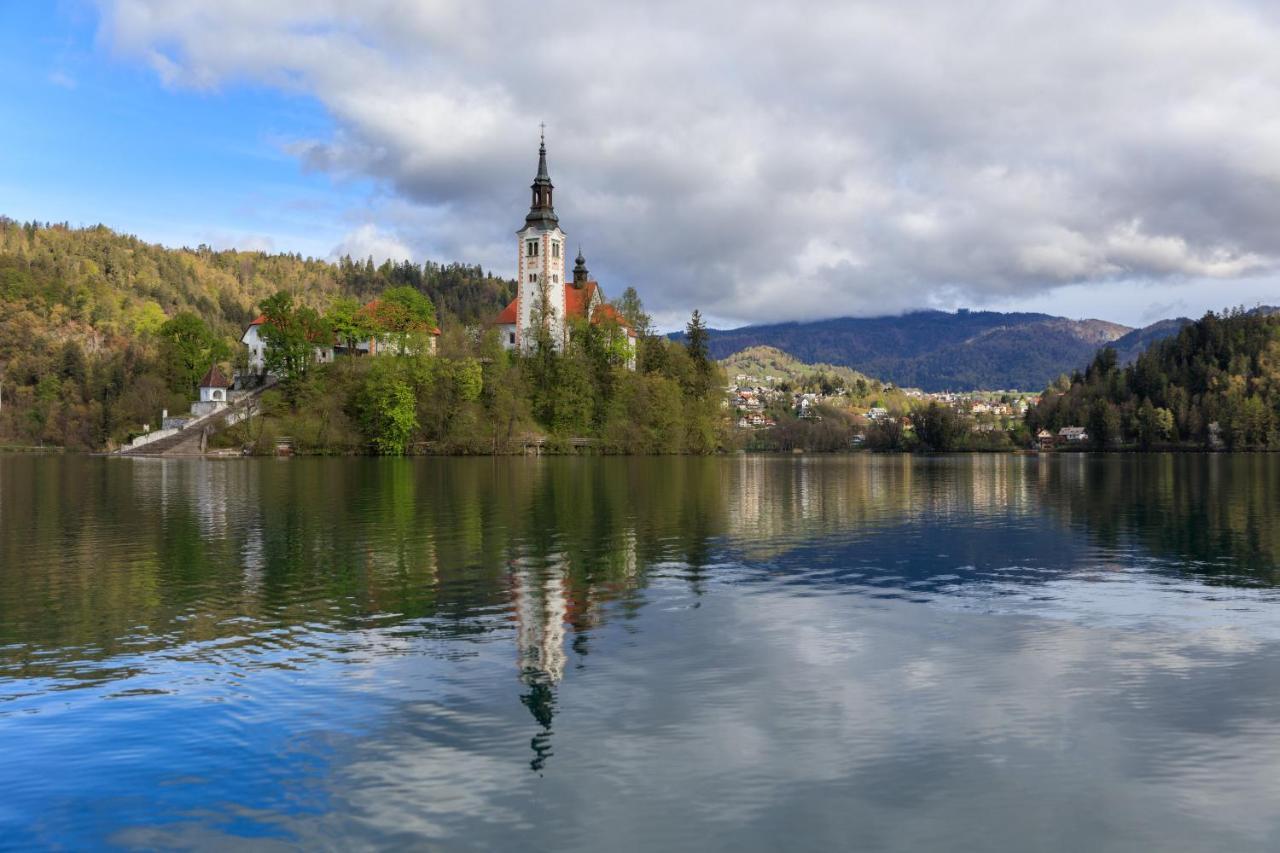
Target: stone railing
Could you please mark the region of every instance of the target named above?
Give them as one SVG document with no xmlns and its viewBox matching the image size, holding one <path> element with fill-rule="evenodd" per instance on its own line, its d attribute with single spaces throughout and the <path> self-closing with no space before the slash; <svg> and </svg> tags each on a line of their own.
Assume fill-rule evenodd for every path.
<svg viewBox="0 0 1280 853">
<path fill-rule="evenodd" d="M 138 448 L 177 434 L 181 430 L 173 428 L 167 429 L 156 430 L 134 438 L 129 445 L 130 449 Z"/>
</svg>

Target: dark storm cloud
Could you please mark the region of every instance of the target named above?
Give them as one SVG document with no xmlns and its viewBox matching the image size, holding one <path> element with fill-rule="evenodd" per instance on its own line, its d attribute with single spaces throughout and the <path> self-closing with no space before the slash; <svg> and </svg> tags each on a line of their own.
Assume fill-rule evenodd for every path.
<svg viewBox="0 0 1280 853">
<path fill-rule="evenodd" d="M 505 270 L 534 164 L 537 124 L 546 120 L 561 222 L 615 289 L 635 283 L 659 311 L 697 304 L 719 316 L 756 320 L 889 311 L 962 299 L 983 302 L 1023 299 L 1064 284 L 1236 277 L 1270 272 L 1280 254 L 1280 53 L 1280 23 L 1266 7 L 1243 3 L 866 3 L 578 5 L 554 1 L 518 9 L 481 0 L 434 3 L 319 0 L 191 2 L 104 0 L 104 38 L 127 55 L 143 55 L 172 86 L 214 87 L 244 78 L 315 95 L 339 127 L 332 138 L 299 140 L 290 149 L 311 168 L 380 180 L 399 200 L 371 213 L 381 227 L 418 252 L 478 260 Z"/>
</svg>

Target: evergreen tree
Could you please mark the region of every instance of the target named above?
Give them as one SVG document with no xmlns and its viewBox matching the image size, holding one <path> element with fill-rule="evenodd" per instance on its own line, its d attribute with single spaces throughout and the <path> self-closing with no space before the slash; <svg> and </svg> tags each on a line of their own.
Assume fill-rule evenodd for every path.
<svg viewBox="0 0 1280 853">
<path fill-rule="evenodd" d="M 651 318 L 644 310 L 642 302 L 634 287 L 629 286 L 623 292 L 621 296 L 614 304 L 619 312 L 638 337 L 647 337 L 651 332 Z"/>
</svg>

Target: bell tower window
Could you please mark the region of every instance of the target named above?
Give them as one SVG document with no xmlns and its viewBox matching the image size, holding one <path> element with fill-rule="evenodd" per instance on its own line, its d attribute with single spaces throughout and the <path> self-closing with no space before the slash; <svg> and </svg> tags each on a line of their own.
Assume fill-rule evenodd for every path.
<svg viewBox="0 0 1280 853">
<path fill-rule="evenodd" d="M 526 243 L 526 255 L 531 258 L 538 257 L 539 253 L 539 240 L 528 240 Z"/>
</svg>

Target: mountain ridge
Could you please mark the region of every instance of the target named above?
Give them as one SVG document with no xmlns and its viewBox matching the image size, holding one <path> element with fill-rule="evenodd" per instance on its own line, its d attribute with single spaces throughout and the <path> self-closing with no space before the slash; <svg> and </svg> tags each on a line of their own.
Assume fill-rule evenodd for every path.
<svg viewBox="0 0 1280 853">
<path fill-rule="evenodd" d="M 1122 361 L 1130 361 L 1152 343 L 1176 333 L 1189 321 L 1184 318 L 1164 320 L 1138 329 L 1097 318 L 1075 319 L 1033 312 L 960 311 L 927 310 L 869 318 L 847 317 L 708 330 L 711 355 L 719 360 L 752 346 L 771 346 L 807 363 L 823 363 L 845 367 L 896 385 L 931 391 L 974 390 L 978 388 L 1039 391 L 1061 374 L 1083 368 L 1101 346 L 1116 345 Z"/>
</svg>

